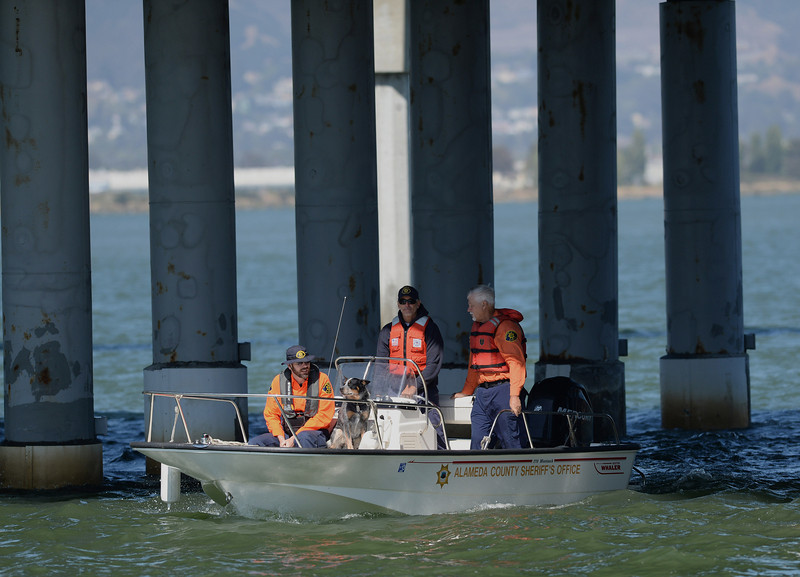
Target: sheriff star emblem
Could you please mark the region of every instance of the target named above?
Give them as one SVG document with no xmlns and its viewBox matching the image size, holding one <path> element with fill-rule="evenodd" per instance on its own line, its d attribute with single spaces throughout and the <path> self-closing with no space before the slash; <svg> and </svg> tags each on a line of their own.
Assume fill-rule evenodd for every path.
<svg viewBox="0 0 800 577">
<path fill-rule="evenodd" d="M 442 465 L 437 475 L 437 483 L 442 488 L 447 484 L 450 476 L 449 465 Z"/>
</svg>

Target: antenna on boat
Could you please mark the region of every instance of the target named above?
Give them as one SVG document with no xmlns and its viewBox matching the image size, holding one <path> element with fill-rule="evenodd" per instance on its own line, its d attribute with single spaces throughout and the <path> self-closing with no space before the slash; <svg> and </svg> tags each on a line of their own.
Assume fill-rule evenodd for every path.
<svg viewBox="0 0 800 577">
<path fill-rule="evenodd" d="M 329 368 L 328 373 L 330 374 L 332 368 L 333 358 L 335 354 L 335 351 L 342 320 L 344 310 L 347 298 L 348 297 L 344 296 L 338 324 L 337 329 L 334 340 L 332 352 L 329 361 Z"/>
</svg>

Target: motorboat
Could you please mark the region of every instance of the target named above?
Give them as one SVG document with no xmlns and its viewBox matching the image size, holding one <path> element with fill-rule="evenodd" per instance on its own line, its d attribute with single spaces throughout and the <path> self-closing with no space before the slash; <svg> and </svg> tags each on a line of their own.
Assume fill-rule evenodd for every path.
<svg viewBox="0 0 800 577">
<path fill-rule="evenodd" d="M 368 420 L 356 448 L 310 448 L 276 448 L 248 445 L 241 399 L 232 398 L 231 394 L 148 392 L 150 413 L 145 441 L 130 443 L 133 449 L 162 464 L 162 499 L 175 500 L 165 485 L 178 471 L 199 481 L 204 492 L 220 505 L 249 518 L 275 514 L 299 518 L 326 518 L 356 514 L 392 514 L 425 515 L 469 511 L 486 507 L 559 505 L 581 500 L 598 493 L 627 490 L 639 445 L 620 442 L 610 416 L 562 406 L 557 399 L 536 399 L 533 387 L 521 419 L 526 448 L 518 449 L 491 448 L 492 434 L 483 439 L 481 450 L 470 450 L 469 438 L 448 437 L 448 424 L 439 408 L 427 402 L 427 393 L 418 368 L 409 360 L 398 370 L 397 360 L 374 357 L 340 357 L 330 375 L 336 392 L 352 377 L 368 380 Z M 208 434 L 193 422 L 193 413 L 205 414 L 192 409 L 205 403 L 221 404 L 228 407 L 237 426 L 236 438 L 222 439 Z M 155 440 L 152 433 L 153 411 L 158 403 L 171 405 L 176 416 L 169 440 Z M 613 433 L 611 441 L 594 442 L 593 433 L 600 422 Z M 421 395 L 402 395 L 410 379 L 423 384 Z M 437 448 L 437 428 L 442 421 L 446 425 L 440 432 L 446 449 Z M 269 395 L 247 394 L 247 398 L 262 401 Z M 347 400 L 336 395 L 337 412 Z"/>
</svg>

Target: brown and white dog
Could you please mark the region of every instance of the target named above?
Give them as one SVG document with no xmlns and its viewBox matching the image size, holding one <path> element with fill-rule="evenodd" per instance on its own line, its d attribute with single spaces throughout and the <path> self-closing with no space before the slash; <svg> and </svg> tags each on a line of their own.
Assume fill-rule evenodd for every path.
<svg viewBox="0 0 800 577">
<path fill-rule="evenodd" d="M 357 449 L 366 430 L 371 406 L 366 402 L 369 398 L 367 387 L 369 381 L 352 377 L 347 379 L 341 387 L 340 391 L 345 400 L 339 410 L 337 422 L 327 446 L 331 448 L 340 448 Z"/>
</svg>

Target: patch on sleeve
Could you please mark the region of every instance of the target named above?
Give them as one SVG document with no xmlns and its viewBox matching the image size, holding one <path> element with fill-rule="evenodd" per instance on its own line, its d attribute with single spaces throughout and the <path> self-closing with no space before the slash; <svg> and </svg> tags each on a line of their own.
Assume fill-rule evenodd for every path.
<svg viewBox="0 0 800 577">
<path fill-rule="evenodd" d="M 332 392 L 332 386 L 330 382 L 326 382 L 323 386 L 322 391 L 327 394 L 331 394 Z"/>
<path fill-rule="evenodd" d="M 518 340 L 518 334 L 514 331 L 508 331 L 505 335 L 505 340 L 509 342 L 513 342 Z"/>
</svg>

